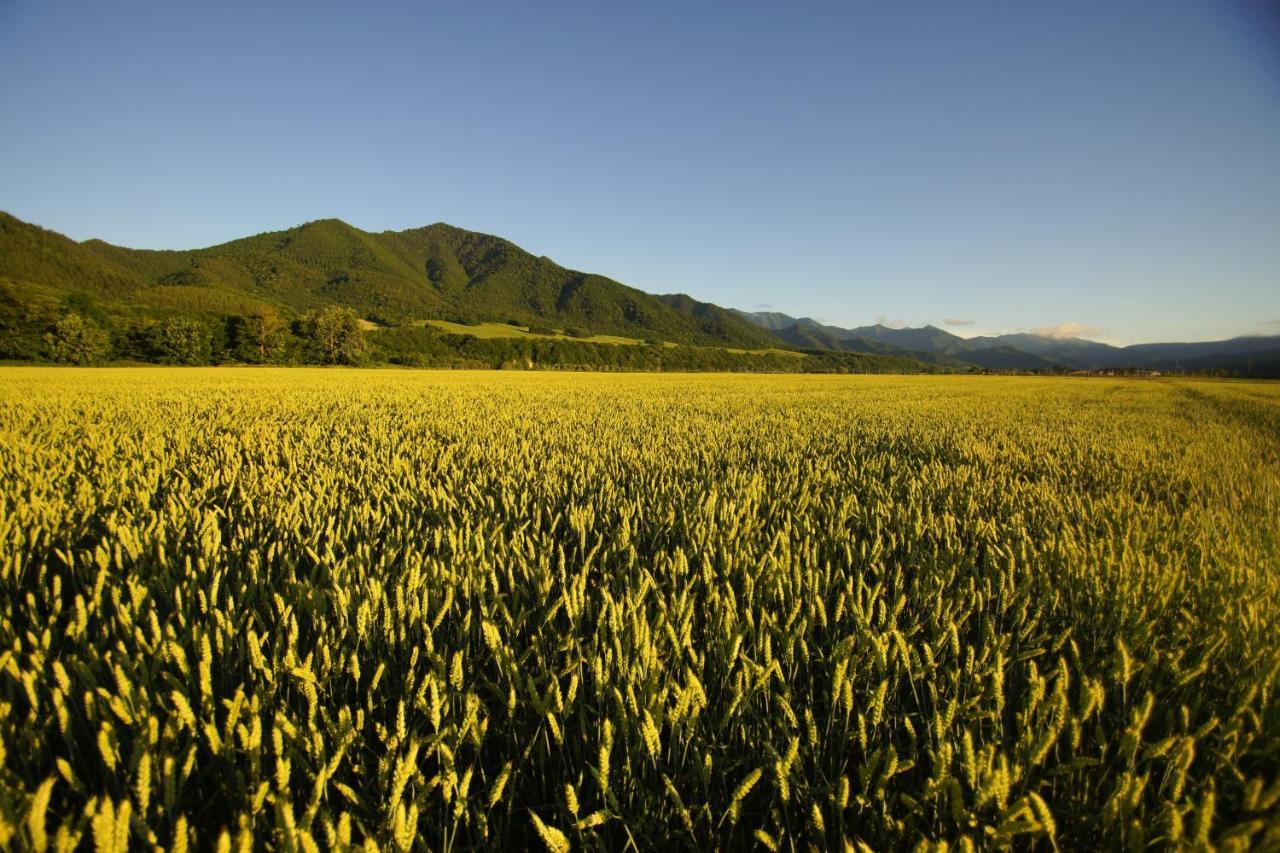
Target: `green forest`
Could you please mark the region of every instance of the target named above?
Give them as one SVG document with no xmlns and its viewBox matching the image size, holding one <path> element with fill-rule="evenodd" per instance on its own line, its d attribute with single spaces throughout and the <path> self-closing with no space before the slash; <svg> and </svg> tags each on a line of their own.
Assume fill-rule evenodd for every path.
<svg viewBox="0 0 1280 853">
<path fill-rule="evenodd" d="M 909 358 L 833 352 L 750 351 L 708 346 L 674 345 L 653 341 L 632 345 L 524 335 L 497 338 L 441 331 L 426 325 L 373 326 L 350 309 L 330 306 L 287 321 L 274 311 L 227 315 L 212 322 L 178 315 L 149 322 L 115 325 L 100 312 L 73 302 L 41 331 L 14 334 L 13 328 L 6 329 L 3 359 L 85 365 L 112 363 L 145 363 L 169 365 L 273 365 L 306 364 L 359 366 L 380 364 L 413 367 L 509 369 L 577 369 L 631 371 L 695 371 L 849 373 L 923 373 L 928 366 Z"/>
</svg>

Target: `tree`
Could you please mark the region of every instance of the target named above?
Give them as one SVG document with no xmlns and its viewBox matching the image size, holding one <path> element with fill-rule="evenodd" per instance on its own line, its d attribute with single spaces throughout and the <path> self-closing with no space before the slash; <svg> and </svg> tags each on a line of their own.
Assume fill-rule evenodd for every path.
<svg viewBox="0 0 1280 853">
<path fill-rule="evenodd" d="M 329 306 L 305 315 L 298 327 L 307 345 L 309 360 L 323 364 L 357 364 L 363 361 L 366 353 L 366 346 L 360 320 L 354 311 L 336 306 Z"/>
<path fill-rule="evenodd" d="M 251 363 L 263 364 L 275 361 L 283 353 L 285 325 L 277 312 L 270 308 L 265 307 L 246 316 L 234 316 L 227 319 L 228 348 L 235 359 Z"/>
<path fill-rule="evenodd" d="M 171 317 L 156 323 L 148 329 L 146 337 L 148 357 L 152 360 L 167 364 L 184 365 L 208 364 L 211 357 L 211 336 L 208 328 L 195 320 L 179 317 Z"/>
<path fill-rule="evenodd" d="M 48 318 L 41 315 L 36 306 L 13 291 L 6 279 L 0 276 L 0 359 L 15 359 L 27 361 L 40 360 L 48 355 L 43 336 L 48 326 Z"/>
<path fill-rule="evenodd" d="M 76 364 L 87 364 L 101 359 L 109 352 L 110 342 L 107 333 L 95 323 L 74 312 L 65 315 L 56 322 L 44 338 L 49 357 L 54 361 Z"/>
</svg>

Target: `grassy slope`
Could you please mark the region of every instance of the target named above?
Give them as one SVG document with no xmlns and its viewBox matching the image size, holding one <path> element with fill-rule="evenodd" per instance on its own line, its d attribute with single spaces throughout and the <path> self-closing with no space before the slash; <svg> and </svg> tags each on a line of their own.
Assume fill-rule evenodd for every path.
<svg viewBox="0 0 1280 853">
<path fill-rule="evenodd" d="M 485 322 L 472 325 L 443 320 L 427 320 L 424 324 L 451 334 L 470 335 L 482 339 L 505 338 L 524 338 L 577 340 L 588 343 L 601 343 L 631 345 L 644 343 L 642 339 L 613 335 L 591 335 L 578 338 L 569 336 L 558 330 L 552 334 L 531 331 L 529 326 L 517 326 L 507 323 Z"/>
</svg>

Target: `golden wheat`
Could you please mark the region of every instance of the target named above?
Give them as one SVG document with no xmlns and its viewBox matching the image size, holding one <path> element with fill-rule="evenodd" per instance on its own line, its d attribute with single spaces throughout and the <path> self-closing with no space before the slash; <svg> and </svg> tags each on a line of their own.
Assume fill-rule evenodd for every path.
<svg viewBox="0 0 1280 853">
<path fill-rule="evenodd" d="M 1280 847 L 1280 386 L 1248 383 L 992 378 L 645 376 L 294 370 L 5 369 L 0 385 L 0 847 L 38 849 L 425 849 L 481 847 L 766 849 Z"/>
</svg>

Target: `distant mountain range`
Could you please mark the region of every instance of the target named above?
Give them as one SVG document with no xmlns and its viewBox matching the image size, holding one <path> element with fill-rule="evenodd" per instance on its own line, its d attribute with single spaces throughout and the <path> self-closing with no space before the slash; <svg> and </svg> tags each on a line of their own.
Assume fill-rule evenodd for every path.
<svg viewBox="0 0 1280 853">
<path fill-rule="evenodd" d="M 1250 375 L 1280 375 L 1280 336 L 1236 338 L 1217 342 L 1141 344 L 1122 348 L 1084 339 L 1022 334 L 962 338 L 937 327 L 893 328 L 882 325 L 843 328 L 775 312 L 743 312 L 700 301 L 683 294 L 653 295 L 600 275 L 568 269 L 500 238 L 439 223 L 405 231 L 366 232 L 333 218 L 201 249 L 173 251 L 127 249 L 96 240 L 79 242 L 0 212 L 0 358 L 26 357 L 4 341 L 35 340 L 63 313 L 83 313 L 118 331 L 179 314 L 213 322 L 270 309 L 289 319 L 325 305 L 349 306 L 374 325 L 393 326 L 428 320 L 504 323 L 707 347 L 755 349 L 785 348 L 824 353 L 845 353 L 915 360 L 941 369 L 1046 370 L 1150 369 L 1221 370 Z"/>
<path fill-rule="evenodd" d="M 891 328 L 881 324 L 852 328 L 831 326 L 806 317 L 797 318 L 782 313 L 737 311 L 738 316 L 770 331 L 781 340 L 798 348 L 853 352 L 910 355 L 929 361 L 959 363 L 995 370 L 1044 370 L 1053 369 L 1090 370 L 1131 369 L 1196 371 L 1218 369 L 1261 376 L 1278 374 L 1276 366 L 1280 361 L 1280 336 L 1251 336 L 1208 342 L 1141 344 L 1119 347 L 1075 337 L 1063 338 L 1025 333 L 963 338 L 932 325 L 916 328 Z"/>
</svg>

